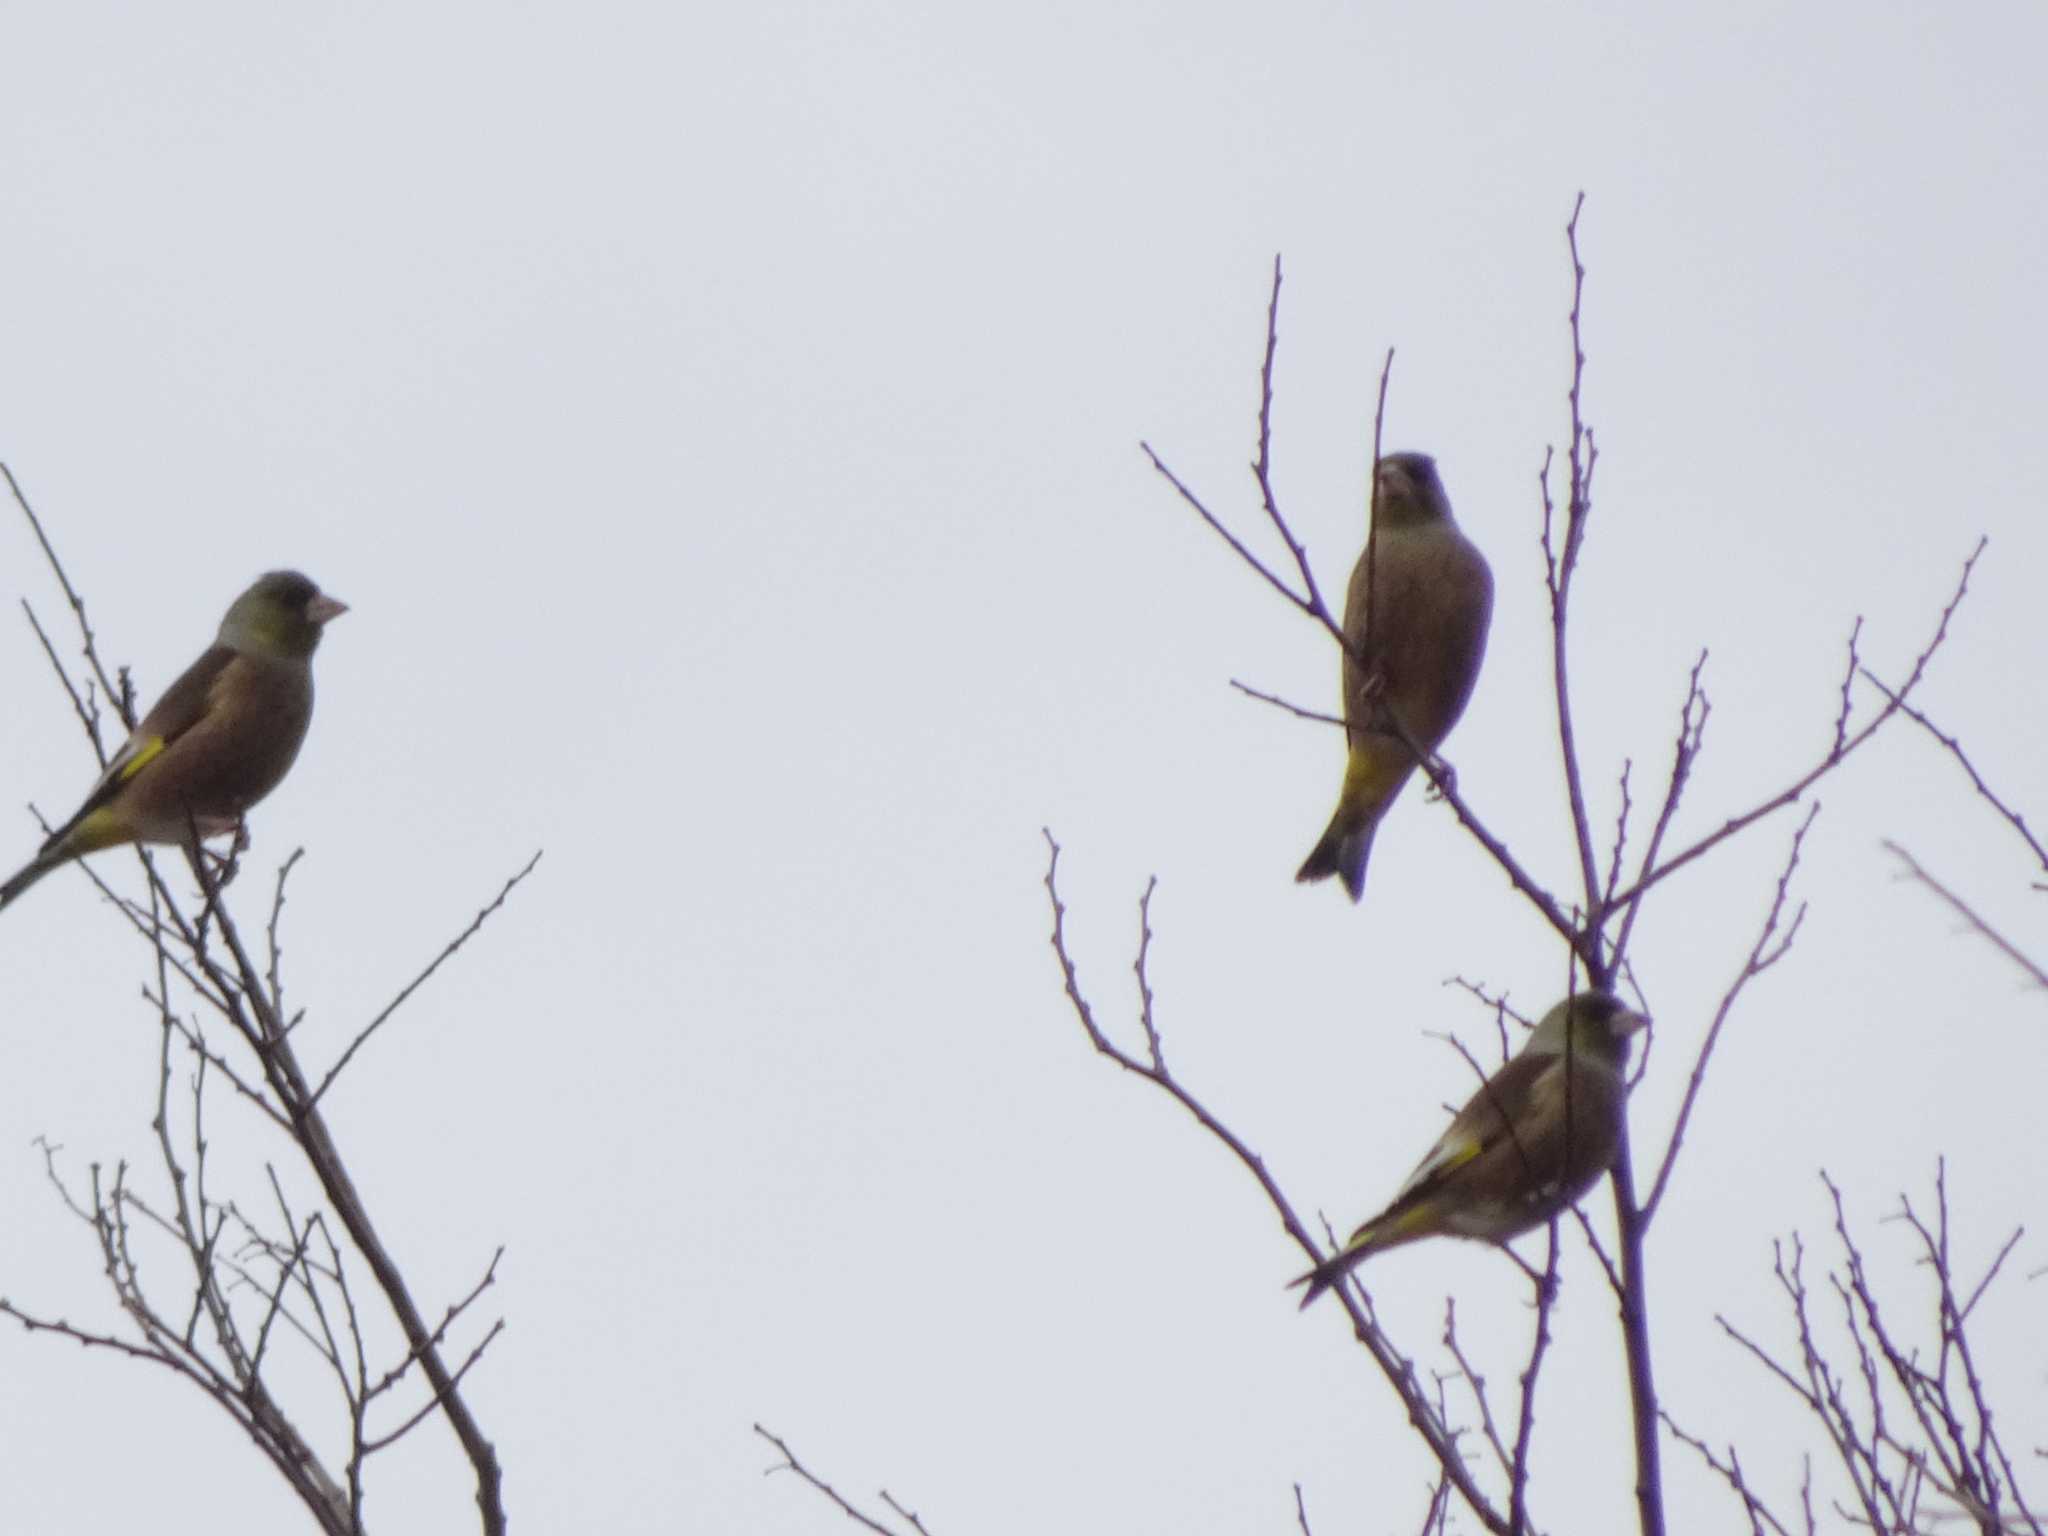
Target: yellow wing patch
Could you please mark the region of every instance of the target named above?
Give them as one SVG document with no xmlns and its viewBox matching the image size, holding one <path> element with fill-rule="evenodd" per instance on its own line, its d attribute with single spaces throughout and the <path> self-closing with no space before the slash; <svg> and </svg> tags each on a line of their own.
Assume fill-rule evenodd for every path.
<svg viewBox="0 0 2048 1536">
<path fill-rule="evenodd" d="M 127 782 L 164 751 L 166 744 L 162 737 L 150 736 L 129 742 L 133 750 L 117 767 L 117 782 Z"/>
</svg>

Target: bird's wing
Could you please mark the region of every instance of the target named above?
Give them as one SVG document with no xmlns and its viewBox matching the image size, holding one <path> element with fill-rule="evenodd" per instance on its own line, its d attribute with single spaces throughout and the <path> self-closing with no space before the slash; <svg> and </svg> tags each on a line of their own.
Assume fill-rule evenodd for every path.
<svg viewBox="0 0 2048 1536">
<path fill-rule="evenodd" d="M 118 791 L 166 749 L 206 717 L 213 688 L 238 654 L 227 646 L 213 645 L 173 682 L 110 761 L 83 804 L 58 835 L 110 801 Z"/>
<path fill-rule="evenodd" d="M 1510 1060 L 1472 1096 L 1402 1187 L 1393 1204 L 1399 1207 L 1433 1189 L 1452 1173 L 1497 1148 L 1515 1148 L 1514 1126 L 1529 1121 L 1561 1089 L 1565 1072 L 1564 1057 L 1547 1053 L 1520 1054 Z M 1526 1146 L 1513 1153 L 1518 1159 L 1531 1151 Z"/>
</svg>

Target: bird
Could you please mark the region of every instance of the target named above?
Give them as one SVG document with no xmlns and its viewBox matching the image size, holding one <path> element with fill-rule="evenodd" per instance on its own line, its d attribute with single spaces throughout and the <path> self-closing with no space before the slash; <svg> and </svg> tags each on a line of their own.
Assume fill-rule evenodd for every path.
<svg viewBox="0 0 2048 1536">
<path fill-rule="evenodd" d="M 50 834 L 34 858 L 0 887 L 2 909 L 51 871 L 87 854 L 127 843 L 184 844 L 239 828 L 243 815 L 283 780 L 307 733 L 313 704 L 311 661 L 326 625 L 348 606 L 322 592 L 311 579 L 295 571 L 275 571 L 262 575 L 228 607 L 214 643 L 164 692 L 110 761 L 76 813 Z"/>
<path fill-rule="evenodd" d="M 1626 1100 L 1625 1065 L 1630 1035 L 1650 1021 L 1607 990 L 1589 990 L 1572 995 L 1549 1010 L 1521 1048 L 1464 1105 L 1388 1206 L 1356 1229 L 1337 1252 L 1291 1283 L 1306 1288 L 1303 1309 L 1368 1256 L 1423 1238 L 1445 1234 L 1502 1243 L 1551 1219 L 1575 1203 L 1610 1166 L 1620 1141 Z"/>
<path fill-rule="evenodd" d="M 1487 561 L 1458 528 L 1433 458 L 1420 452 L 1383 455 L 1376 468 L 1375 528 L 1350 577 L 1343 624 L 1342 692 L 1348 754 L 1338 804 L 1325 832 L 1298 871 L 1297 881 L 1311 883 L 1337 874 L 1354 903 L 1362 897 L 1366 866 L 1377 826 L 1419 762 L 1387 718 L 1390 713 L 1410 739 L 1432 756 L 1463 712 L 1482 666 L 1492 608 L 1493 580 Z"/>
</svg>

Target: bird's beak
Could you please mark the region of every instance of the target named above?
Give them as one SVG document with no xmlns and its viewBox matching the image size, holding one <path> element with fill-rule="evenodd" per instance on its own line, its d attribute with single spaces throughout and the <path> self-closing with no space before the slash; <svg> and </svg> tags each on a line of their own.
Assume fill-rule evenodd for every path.
<svg viewBox="0 0 2048 1536">
<path fill-rule="evenodd" d="M 1612 1031 L 1617 1039 L 1626 1039 L 1640 1029 L 1647 1028 L 1652 1022 L 1649 1016 L 1632 1010 L 1625 1009 L 1613 1020 Z"/>
<path fill-rule="evenodd" d="M 348 605 L 326 594 L 319 594 L 307 606 L 307 617 L 314 625 L 322 625 L 348 611 Z"/>
</svg>

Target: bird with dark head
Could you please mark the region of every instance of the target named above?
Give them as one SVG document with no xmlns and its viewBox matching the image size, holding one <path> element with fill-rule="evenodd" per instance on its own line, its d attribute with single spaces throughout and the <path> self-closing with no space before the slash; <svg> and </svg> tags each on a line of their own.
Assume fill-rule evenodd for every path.
<svg viewBox="0 0 2048 1536">
<path fill-rule="evenodd" d="M 78 810 L 49 836 L 33 860 L 0 886 L 0 907 L 5 907 L 50 871 L 87 854 L 127 843 L 184 844 L 238 828 L 245 813 L 283 780 L 307 734 L 313 703 L 311 660 L 327 623 L 347 609 L 299 572 L 277 571 L 262 576 L 230 605 L 213 644 L 165 691 L 106 767 Z"/>
<path fill-rule="evenodd" d="M 1384 456 L 1377 465 L 1374 531 L 1350 578 L 1343 625 L 1342 689 L 1347 742 L 1347 765 L 1335 814 L 1296 877 L 1306 883 L 1337 874 L 1355 902 L 1362 895 L 1366 866 L 1377 827 L 1420 761 L 1408 742 L 1433 755 L 1463 712 L 1483 662 L 1492 606 L 1493 581 L 1485 559 L 1458 528 L 1432 458 L 1406 451 Z"/>
<path fill-rule="evenodd" d="M 1501 1243 L 1543 1224 L 1575 1203 L 1611 1165 L 1622 1134 L 1627 1089 L 1624 1074 L 1629 1037 L 1649 1021 L 1608 992 L 1594 990 L 1572 995 L 1545 1015 L 1519 1051 L 1474 1093 L 1386 1208 L 1357 1228 L 1338 1252 L 1292 1283 L 1306 1287 L 1303 1308 L 1369 1256 L 1422 1238 L 1446 1234 Z"/>
</svg>

